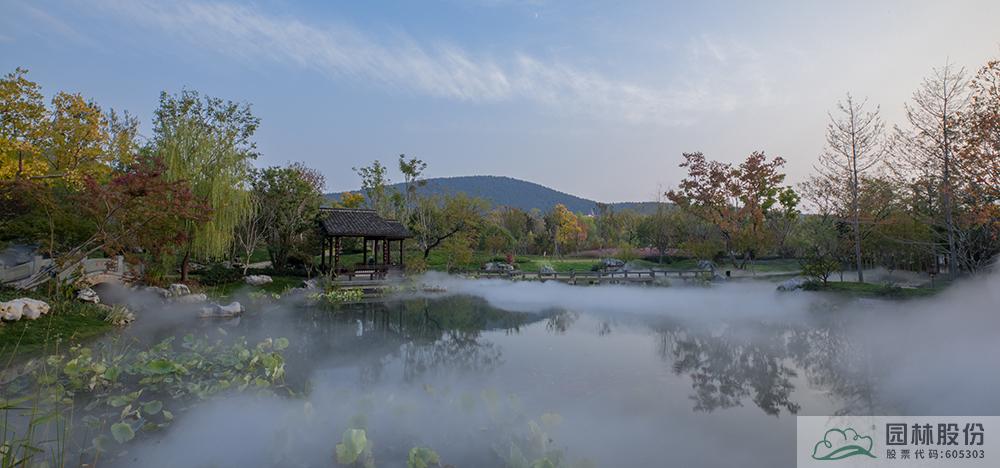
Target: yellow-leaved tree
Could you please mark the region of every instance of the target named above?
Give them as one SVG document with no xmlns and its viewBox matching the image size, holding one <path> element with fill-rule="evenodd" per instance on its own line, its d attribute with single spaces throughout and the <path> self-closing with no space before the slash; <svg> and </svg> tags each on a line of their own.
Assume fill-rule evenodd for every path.
<svg viewBox="0 0 1000 468">
<path fill-rule="evenodd" d="M 39 85 L 26 78 L 27 70 L 19 68 L 0 79 L 0 181 L 8 181 L 18 178 L 46 174 L 48 166 L 41 158 L 40 144 L 44 138 L 45 122 L 48 114 Z"/>
</svg>

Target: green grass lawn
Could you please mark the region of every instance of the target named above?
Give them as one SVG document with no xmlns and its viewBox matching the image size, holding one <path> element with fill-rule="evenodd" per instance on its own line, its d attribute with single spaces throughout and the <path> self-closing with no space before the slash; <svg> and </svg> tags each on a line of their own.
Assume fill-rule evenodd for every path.
<svg viewBox="0 0 1000 468">
<path fill-rule="evenodd" d="M 825 285 L 816 285 L 814 290 L 834 292 L 859 297 L 872 297 L 902 299 L 907 299 L 927 297 L 937 294 L 947 288 L 948 284 L 940 280 L 934 287 L 929 286 L 916 288 L 904 288 L 878 283 L 836 282 L 830 282 Z"/>
<path fill-rule="evenodd" d="M 304 278 L 296 276 L 290 276 L 270 275 L 273 282 L 259 286 L 252 286 L 247 284 L 242 280 L 211 286 L 202 286 L 200 290 L 210 297 L 221 298 L 228 297 L 241 290 L 252 291 L 258 291 L 272 293 L 280 293 L 292 288 L 301 286 Z"/>
<path fill-rule="evenodd" d="M 542 265 L 549 264 L 558 272 L 583 271 L 591 271 L 592 267 L 598 263 L 599 259 L 588 257 L 578 257 L 571 255 L 561 257 L 534 255 L 516 255 L 515 264 L 518 270 L 526 272 L 538 272 Z M 752 267 L 755 273 L 796 272 L 802 270 L 798 259 L 770 259 L 756 261 Z M 651 268 L 669 270 L 697 270 L 699 259 L 671 259 L 663 263 L 642 259 L 637 259 L 629 262 L 641 268 Z M 505 261 L 505 255 L 492 255 L 486 252 L 474 251 L 470 262 L 458 267 L 462 270 L 479 270 L 484 264 L 493 260 Z M 433 249 L 426 261 L 427 269 L 434 271 L 444 271 L 447 267 L 447 258 L 442 249 Z M 363 253 L 346 253 L 341 256 L 340 264 L 345 267 L 352 267 L 363 262 Z M 422 253 L 411 248 L 407 253 L 406 262 L 410 263 L 422 260 Z M 729 262 L 717 264 L 719 270 L 736 270 Z M 393 251 L 393 261 L 396 261 L 398 253 Z M 316 263 L 321 260 L 317 256 Z M 750 273 L 749 267 L 745 272 Z"/>
<path fill-rule="evenodd" d="M 4 322 L 0 327 L 0 356 L 9 357 L 13 355 L 42 350 L 53 351 L 58 347 L 63 348 L 72 343 L 102 334 L 112 329 L 112 325 L 104 321 L 106 314 L 104 310 L 94 305 L 73 300 L 53 300 L 42 295 L 3 288 L 0 292 L 0 302 L 22 297 L 30 297 L 48 302 L 51 307 L 50 312 L 34 321 L 23 319 L 16 322 Z"/>
</svg>

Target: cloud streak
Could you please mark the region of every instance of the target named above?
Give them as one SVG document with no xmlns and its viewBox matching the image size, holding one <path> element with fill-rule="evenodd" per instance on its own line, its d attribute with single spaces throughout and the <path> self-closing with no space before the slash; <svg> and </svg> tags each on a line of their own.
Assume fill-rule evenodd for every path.
<svg viewBox="0 0 1000 468">
<path fill-rule="evenodd" d="M 537 103 L 560 112 L 632 122 L 674 126 L 692 124 L 702 113 L 732 110 L 744 101 L 739 94 L 711 89 L 720 64 L 715 64 L 702 80 L 696 77 L 674 86 L 658 88 L 610 78 L 600 73 L 518 52 L 501 59 L 476 55 L 457 46 L 448 44 L 426 45 L 405 36 L 396 36 L 391 41 L 377 40 L 349 26 L 322 27 L 291 17 L 268 14 L 256 8 L 228 3 L 187 1 L 163 3 L 109 0 L 103 4 L 112 13 L 144 26 L 151 26 L 216 52 L 250 61 L 265 59 L 321 72 L 335 78 L 345 78 L 427 96 L 474 103 L 518 101 Z"/>
</svg>

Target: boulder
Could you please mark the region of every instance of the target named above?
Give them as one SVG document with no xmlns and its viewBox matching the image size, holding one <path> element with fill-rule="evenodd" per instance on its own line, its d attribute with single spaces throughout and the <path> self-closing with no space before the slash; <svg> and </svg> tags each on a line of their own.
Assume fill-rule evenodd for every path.
<svg viewBox="0 0 1000 468">
<path fill-rule="evenodd" d="M 227 305 L 212 304 L 201 309 L 200 314 L 203 317 L 234 317 L 242 314 L 243 308 L 239 302 L 233 302 Z"/>
<path fill-rule="evenodd" d="M 202 293 L 197 293 L 195 294 L 190 294 L 173 298 L 171 302 L 178 303 L 187 303 L 185 304 L 204 302 L 208 300 L 207 295 Z"/>
<path fill-rule="evenodd" d="M 23 314 L 23 304 L 16 301 L 0 302 L 0 319 L 7 321 L 16 321 L 21 319 Z"/>
<path fill-rule="evenodd" d="M 808 281 L 806 278 L 796 277 L 785 281 L 779 284 L 776 289 L 779 291 L 793 291 L 798 289 L 802 289 Z"/>
<path fill-rule="evenodd" d="M 705 270 L 712 270 L 714 271 L 716 267 L 714 263 L 710 260 L 701 260 L 697 262 L 698 269 Z"/>
<path fill-rule="evenodd" d="M 491 272 L 510 272 L 515 270 L 514 266 L 510 264 L 502 262 L 489 262 L 484 265 L 484 271 Z"/>
<path fill-rule="evenodd" d="M 24 318 L 30 320 L 34 320 L 49 312 L 50 308 L 49 304 L 43 301 L 29 298 L 20 298 L 5 302 L 0 303 L 0 319 L 14 321 Z"/>
<path fill-rule="evenodd" d="M 305 290 L 314 290 L 319 289 L 319 287 L 317 279 L 310 279 L 308 280 L 304 280 L 302 284 L 301 288 Z"/>
<path fill-rule="evenodd" d="M 550 275 L 556 273 L 556 270 L 551 265 L 547 264 L 543 265 L 539 268 L 539 273 L 542 274 L 546 274 Z"/>
<path fill-rule="evenodd" d="M 611 271 L 615 271 L 620 269 L 625 266 L 625 262 L 622 260 L 614 258 L 605 258 L 601 260 L 601 265 L 604 270 Z"/>
<path fill-rule="evenodd" d="M 254 286 L 258 286 L 266 284 L 273 282 L 272 278 L 267 275 L 250 275 L 245 277 L 245 282 L 250 285 Z"/>
<path fill-rule="evenodd" d="M 184 284 L 176 283 L 170 285 L 168 290 L 171 297 L 177 297 L 189 295 L 191 294 L 190 288 Z"/>
<path fill-rule="evenodd" d="M 170 297 L 171 293 L 166 289 L 158 287 L 152 286 L 148 286 L 142 287 L 139 290 L 151 293 L 160 297 L 161 298 L 166 299 Z"/>
<path fill-rule="evenodd" d="M 100 304 L 100 297 L 93 289 L 89 288 L 84 288 L 77 291 L 77 299 L 82 301 L 96 304 Z"/>
<path fill-rule="evenodd" d="M 28 298 L 19 299 L 24 302 L 23 315 L 25 319 L 34 320 L 38 318 L 42 315 L 47 314 L 50 310 L 50 306 L 46 302 L 39 300 Z"/>
</svg>

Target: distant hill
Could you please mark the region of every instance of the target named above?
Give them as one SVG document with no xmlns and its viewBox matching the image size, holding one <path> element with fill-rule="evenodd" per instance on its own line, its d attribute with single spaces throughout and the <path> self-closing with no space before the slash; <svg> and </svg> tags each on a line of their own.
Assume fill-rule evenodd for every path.
<svg viewBox="0 0 1000 468">
<path fill-rule="evenodd" d="M 463 193 L 471 197 L 481 198 L 496 206 L 507 206 L 530 211 L 536 208 L 544 212 L 557 204 L 562 204 L 572 211 L 583 213 L 596 212 L 597 202 L 549 188 L 540 184 L 503 176 L 482 176 L 464 176 L 427 179 L 427 184 L 420 189 L 421 193 L 439 195 L 457 193 Z M 610 204 L 615 210 L 630 209 L 646 213 L 656 210 L 653 202 L 620 202 Z M 338 200 L 342 193 L 333 193 L 326 196 L 332 200 Z M 392 184 L 392 188 L 402 190 L 403 184 Z"/>
</svg>

